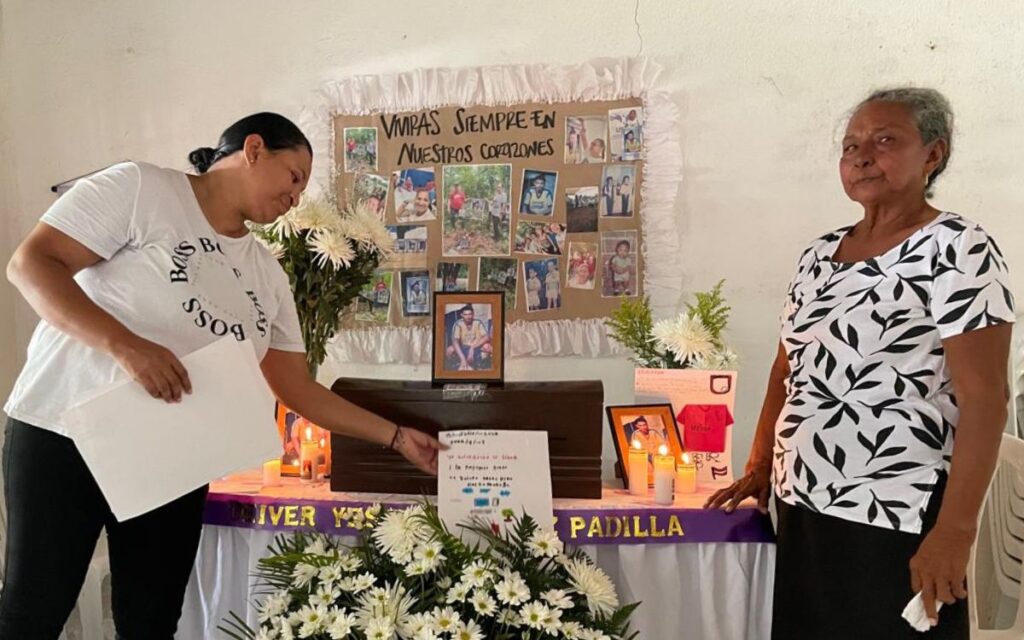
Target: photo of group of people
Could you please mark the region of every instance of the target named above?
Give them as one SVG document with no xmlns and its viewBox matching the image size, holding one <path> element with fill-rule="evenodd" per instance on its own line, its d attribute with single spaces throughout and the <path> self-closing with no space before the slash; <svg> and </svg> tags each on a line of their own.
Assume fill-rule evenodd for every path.
<svg viewBox="0 0 1024 640">
<path fill-rule="evenodd" d="M 442 253 L 445 257 L 462 256 L 488 256 L 509 255 L 511 211 L 509 195 L 511 188 L 511 165 L 505 164 L 445 166 L 442 173 L 442 183 L 446 196 L 443 206 L 442 233 Z"/>
<path fill-rule="evenodd" d="M 523 266 L 524 279 L 527 301 L 527 311 L 532 312 L 559 309 L 562 303 L 561 290 L 561 278 L 558 258 L 540 260 L 524 261 Z"/>
<path fill-rule="evenodd" d="M 384 221 L 389 184 L 386 178 L 382 176 L 368 173 L 357 173 L 353 189 L 353 195 L 357 205 L 364 206 L 377 215 L 380 220 Z"/>
<path fill-rule="evenodd" d="M 565 240 L 566 226 L 560 223 L 537 223 L 520 221 L 516 228 L 515 251 L 519 253 L 542 255 L 562 255 Z"/>
<path fill-rule="evenodd" d="M 599 188 L 595 186 L 587 187 L 569 188 L 565 189 L 565 200 L 567 215 L 567 233 L 589 233 L 598 231 L 598 220 Z"/>
<path fill-rule="evenodd" d="M 344 159 L 344 169 L 345 173 L 370 172 L 377 172 L 378 164 L 377 133 L 376 127 L 353 127 L 343 129 Z"/>
<path fill-rule="evenodd" d="M 611 160 L 615 162 L 632 161 L 640 160 L 642 156 L 644 121 L 643 109 L 639 107 L 631 107 L 629 108 L 617 109 L 609 111 L 609 121 L 611 133 Z"/>
<path fill-rule="evenodd" d="M 603 168 L 599 210 L 600 215 L 608 217 L 633 217 L 633 195 L 635 179 L 635 167 L 631 165 L 610 165 Z"/>
<path fill-rule="evenodd" d="M 569 242 L 569 257 L 567 271 L 567 288 L 590 290 L 594 289 L 597 271 L 598 244 L 589 242 Z"/>
<path fill-rule="evenodd" d="M 607 119 L 599 116 L 570 116 L 566 118 L 565 131 L 564 164 L 588 164 L 610 162 L 627 162 L 641 160 L 644 130 L 644 115 L 642 106 L 608 110 Z"/>
<path fill-rule="evenodd" d="M 408 169 L 392 172 L 392 189 L 394 196 L 394 206 L 396 218 L 399 222 L 408 223 L 417 223 L 435 220 L 437 207 L 435 177 L 434 168 Z"/>
</svg>

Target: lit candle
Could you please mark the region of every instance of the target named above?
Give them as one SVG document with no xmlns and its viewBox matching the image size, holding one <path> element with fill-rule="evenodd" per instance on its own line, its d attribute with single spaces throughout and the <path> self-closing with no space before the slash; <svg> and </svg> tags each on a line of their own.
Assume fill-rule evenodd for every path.
<svg viewBox="0 0 1024 640">
<path fill-rule="evenodd" d="M 281 476 L 281 459 L 273 459 L 264 463 L 263 468 L 263 486 L 274 486 L 279 484 Z"/>
<path fill-rule="evenodd" d="M 314 482 L 320 479 L 319 472 L 318 457 L 320 450 L 316 441 L 313 437 L 313 430 L 311 426 L 305 429 L 303 438 L 300 444 L 299 469 L 300 480 L 307 482 Z"/>
<path fill-rule="evenodd" d="M 634 439 L 629 450 L 627 475 L 628 479 L 629 493 L 636 496 L 646 496 L 648 492 L 648 455 L 640 441 Z"/>
<path fill-rule="evenodd" d="M 677 470 L 675 491 L 680 494 L 691 493 L 695 493 L 697 484 L 697 471 L 696 466 L 688 453 L 683 453 L 680 463 Z"/>
<path fill-rule="evenodd" d="M 669 454 L 669 450 L 667 446 L 663 444 L 658 448 L 658 455 L 654 456 L 654 500 L 656 504 L 663 505 L 671 505 L 674 499 L 673 492 L 673 483 L 675 475 L 675 460 L 673 456 Z"/>
</svg>

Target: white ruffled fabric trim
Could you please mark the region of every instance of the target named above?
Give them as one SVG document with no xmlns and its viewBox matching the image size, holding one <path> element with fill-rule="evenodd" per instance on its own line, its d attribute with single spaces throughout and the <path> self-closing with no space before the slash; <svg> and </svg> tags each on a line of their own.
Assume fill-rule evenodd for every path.
<svg viewBox="0 0 1024 640">
<path fill-rule="evenodd" d="M 356 76 L 328 83 L 321 89 L 319 104 L 304 110 L 299 121 L 313 145 L 315 159 L 310 190 L 330 188 L 334 145 L 334 115 L 406 112 L 452 105 L 469 106 L 616 100 L 636 96 L 643 100 L 645 112 L 645 168 L 641 191 L 641 211 L 645 265 L 644 285 L 656 318 L 674 314 L 682 293 L 683 275 L 680 267 L 675 202 L 683 167 L 677 122 L 679 113 L 669 94 L 654 87 L 662 67 L 646 57 L 598 60 L 571 66 L 535 65 L 513 65 L 448 69 L 420 69 L 400 74 Z M 609 338 L 602 319 L 517 322 L 507 328 L 508 357 L 577 355 L 587 357 L 615 356 L 626 352 Z M 388 327 L 339 331 L 328 350 L 328 356 L 345 362 L 411 364 L 430 362 L 430 329 L 423 327 Z"/>
<path fill-rule="evenodd" d="M 512 323 L 506 327 L 506 358 L 549 356 L 605 357 L 627 355 L 628 351 L 609 337 L 603 319 L 523 321 Z M 429 364 L 432 359 L 431 328 L 416 327 L 387 327 L 345 330 L 327 346 L 327 359 L 336 362 L 368 364 Z"/>
</svg>

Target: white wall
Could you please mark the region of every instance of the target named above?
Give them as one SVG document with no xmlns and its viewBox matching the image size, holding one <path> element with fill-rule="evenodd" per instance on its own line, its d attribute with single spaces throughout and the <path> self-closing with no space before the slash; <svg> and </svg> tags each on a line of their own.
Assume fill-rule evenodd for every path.
<svg viewBox="0 0 1024 640">
<path fill-rule="evenodd" d="M 569 64 L 601 56 L 654 55 L 667 67 L 662 82 L 679 103 L 685 170 L 679 197 L 679 229 L 688 290 L 703 289 L 725 276 L 734 310 L 731 336 L 744 360 L 737 411 L 737 463 L 743 463 L 776 341 L 776 319 L 785 285 L 802 245 L 821 232 L 856 218 L 859 211 L 844 198 L 835 172 L 837 134 L 845 111 L 874 86 L 914 82 L 942 89 L 957 108 L 960 133 L 950 171 L 939 184 L 938 204 L 980 220 L 1000 242 L 1017 270 L 1013 283 L 1019 299 L 1024 299 L 1024 227 L 1018 219 L 1024 191 L 1018 154 L 1024 127 L 1024 4 L 1011 2 L 861 0 L 857 3 L 781 0 L 771 2 L 643 0 L 638 4 L 600 1 L 438 2 L 433 5 L 387 0 L 368 2 L 219 0 L 215 2 L 1 0 L 0 61 L 6 82 L 0 86 L 0 184 L 4 207 L 0 251 L 5 258 L 51 200 L 47 185 L 127 157 L 182 168 L 189 149 L 214 142 L 219 131 L 237 117 L 266 108 L 294 116 L 322 82 L 348 74 L 399 71 L 415 67 L 542 62 Z M 629 400 L 630 368 L 624 361 L 532 360 L 513 363 L 509 378 L 559 379 L 602 375 L 610 403 Z M 0 382 L 8 389 L 35 321 L 31 311 L 3 283 L 0 287 L 0 350 L 15 348 L 19 359 L 0 359 Z M 427 377 L 425 370 L 347 368 L 349 374 Z"/>
</svg>

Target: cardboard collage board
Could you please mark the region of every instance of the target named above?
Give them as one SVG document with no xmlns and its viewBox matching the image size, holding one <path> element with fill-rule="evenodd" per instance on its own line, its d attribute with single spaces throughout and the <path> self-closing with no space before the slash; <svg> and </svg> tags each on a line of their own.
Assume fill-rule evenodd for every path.
<svg viewBox="0 0 1024 640">
<path fill-rule="evenodd" d="M 643 106 L 639 98 L 625 100 L 484 107 L 446 107 L 407 113 L 335 116 L 334 125 L 339 201 L 362 203 L 378 213 L 393 235 L 396 253 L 361 294 L 342 322 L 345 327 L 429 325 L 429 301 L 434 291 L 506 290 L 506 321 L 604 318 L 625 298 L 644 294 L 641 209 Z"/>
<path fill-rule="evenodd" d="M 697 468 L 698 484 L 727 484 L 733 481 L 732 456 L 732 434 L 734 426 L 734 411 L 737 373 L 733 371 L 713 371 L 686 369 L 639 369 L 635 370 L 635 400 L 638 404 L 671 403 L 678 431 L 684 450 L 690 453 Z"/>
</svg>

